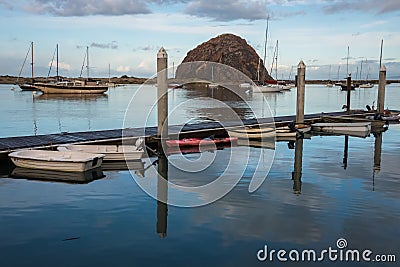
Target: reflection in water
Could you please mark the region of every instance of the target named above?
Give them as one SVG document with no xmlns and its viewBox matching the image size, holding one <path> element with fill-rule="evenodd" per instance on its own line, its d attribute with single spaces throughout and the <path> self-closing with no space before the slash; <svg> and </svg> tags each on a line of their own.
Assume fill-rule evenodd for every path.
<svg viewBox="0 0 400 267">
<path fill-rule="evenodd" d="M 42 94 L 35 97 L 35 101 L 52 101 L 61 102 L 65 101 L 80 102 L 84 102 L 102 100 L 107 100 L 109 95 L 105 94 Z"/>
<path fill-rule="evenodd" d="M 382 133 L 377 133 L 375 134 L 374 151 L 374 157 L 373 176 L 373 192 L 375 189 L 375 175 L 379 173 L 381 169 L 381 163 L 382 145 Z"/>
<path fill-rule="evenodd" d="M 165 238 L 167 235 L 167 221 L 168 207 L 167 203 L 168 195 L 168 160 L 166 156 L 161 153 L 158 158 L 158 174 L 157 179 L 158 177 L 157 184 L 157 220 L 156 231 L 160 238 Z"/>
<path fill-rule="evenodd" d="M 301 182 L 302 174 L 302 168 L 303 148 L 303 139 L 299 138 L 300 139 L 296 139 L 295 146 L 294 168 L 294 170 L 292 173 L 293 185 L 293 190 L 294 194 L 301 194 L 301 190 L 302 180 Z"/>
<path fill-rule="evenodd" d="M 344 151 L 343 162 L 343 167 L 346 171 L 348 164 L 348 146 L 349 138 L 347 134 L 345 137 Z"/>
<path fill-rule="evenodd" d="M 57 182 L 68 183 L 73 183 L 86 184 L 91 182 L 105 177 L 103 173 L 101 168 L 91 170 L 84 172 L 67 172 L 46 170 L 32 169 L 22 168 L 17 166 L 11 173 L 10 178 L 23 179 L 45 181 Z"/>
</svg>

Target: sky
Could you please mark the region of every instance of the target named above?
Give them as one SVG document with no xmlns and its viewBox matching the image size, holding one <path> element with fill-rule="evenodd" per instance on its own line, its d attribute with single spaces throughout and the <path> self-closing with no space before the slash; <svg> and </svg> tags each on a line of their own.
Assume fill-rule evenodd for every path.
<svg viewBox="0 0 400 267">
<path fill-rule="evenodd" d="M 150 77 L 156 74 L 156 53 L 162 45 L 167 51 L 172 74 L 172 65 L 179 65 L 189 51 L 205 41 L 224 33 L 233 33 L 245 39 L 263 59 L 266 25 L 269 18 L 267 65 L 270 69 L 276 41 L 279 40 L 278 67 L 278 78 L 293 78 L 298 63 L 303 60 L 307 67 L 306 79 L 330 79 L 345 78 L 347 70 L 347 52 L 349 47 L 349 70 L 352 74 L 353 79 L 359 77 L 362 65 L 363 71 L 361 76 L 364 80 L 367 74 L 372 78 L 378 78 L 381 39 L 384 41 L 382 61 L 386 65 L 388 78 L 400 79 L 400 0 L 268 0 L 260 1 L 246 0 L 199 0 L 193 1 L 179 0 L 0 0 L 0 75 L 18 75 L 31 42 L 34 42 L 35 76 L 47 76 L 56 45 L 59 45 L 60 76 L 79 77 L 81 72 L 87 45 L 90 53 L 90 72 L 92 77 L 108 77 L 110 68 L 111 77 L 125 75 L 139 77 Z M 22 76 L 30 76 L 29 59 L 22 72 Z M 50 75 L 55 75 L 54 67 Z"/>
</svg>

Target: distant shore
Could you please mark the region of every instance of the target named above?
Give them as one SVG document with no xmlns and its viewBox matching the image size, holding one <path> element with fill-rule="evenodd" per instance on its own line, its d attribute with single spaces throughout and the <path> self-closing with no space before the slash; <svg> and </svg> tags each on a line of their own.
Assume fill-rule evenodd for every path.
<svg viewBox="0 0 400 267">
<path fill-rule="evenodd" d="M 120 77 L 104 78 L 93 78 L 93 80 L 100 81 L 104 83 L 108 83 L 108 82 L 116 84 L 142 84 L 148 82 L 149 78 L 143 78 L 131 77 L 124 75 Z M 13 76 L 5 75 L 0 77 L 0 84 L 16 84 L 17 82 L 21 84 L 26 83 L 31 83 L 33 78 L 25 77 L 20 77 L 20 78 Z M 306 84 L 327 84 L 330 80 L 306 80 Z M 36 82 L 45 82 L 49 80 L 44 77 L 35 77 L 34 80 Z M 400 80 L 387 80 L 387 84 L 394 83 L 400 83 Z M 74 78 L 60 77 L 58 78 L 66 80 L 71 79 L 80 79 L 84 80 L 86 78 Z M 367 81 L 373 84 L 378 84 L 378 80 L 369 80 Z M 352 82 L 363 83 L 364 81 L 357 80 Z M 345 82 L 345 80 L 340 81 L 330 81 L 334 83 L 339 82 Z M 149 83 L 155 83 L 156 81 L 154 79 Z M 55 77 L 51 77 L 50 79 L 55 80 Z"/>
<path fill-rule="evenodd" d="M 108 82 L 116 84 L 141 84 L 145 83 L 148 79 L 149 78 L 143 78 L 131 77 L 124 75 L 120 77 L 104 78 L 93 78 L 93 80 L 100 81 L 104 83 L 108 83 Z M 16 84 L 18 80 L 18 83 L 22 84 L 25 83 L 30 83 L 32 82 L 32 78 L 28 77 L 21 77 L 18 79 L 18 77 L 5 75 L 6 76 L 0 76 L 0 84 Z M 35 77 L 33 82 L 45 82 L 49 80 L 55 80 L 55 77 L 51 77 L 48 79 L 45 77 Z M 59 77 L 60 80 L 76 79 L 85 80 L 85 78 L 75 78 Z"/>
</svg>

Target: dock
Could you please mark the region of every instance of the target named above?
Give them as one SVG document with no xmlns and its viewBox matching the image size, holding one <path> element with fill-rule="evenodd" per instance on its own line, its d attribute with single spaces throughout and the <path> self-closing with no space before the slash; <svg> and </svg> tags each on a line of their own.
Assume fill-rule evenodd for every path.
<svg viewBox="0 0 400 267">
<path fill-rule="evenodd" d="M 125 138 L 135 138 L 142 137 L 146 138 L 146 142 L 150 143 L 154 142 L 157 135 L 157 127 L 155 127 L 120 129 L 78 132 L 65 132 L 52 134 L 28 136 L 6 137 L 0 139 L 0 157 L 4 158 L 7 154 L 20 149 L 53 149 L 60 145 L 67 144 L 103 144 L 122 143 L 123 133 Z M 182 125 L 169 125 L 169 136 L 190 137 L 207 137 L 211 135 L 222 135 L 226 134 L 224 127 L 218 122 L 206 122 Z M 232 122 L 230 123 L 224 122 L 224 126 L 233 127 L 243 125 L 250 126 L 255 126 L 259 123 L 271 123 L 271 118 L 245 119 L 240 122 Z M 310 123 L 319 122 L 321 115 L 340 116 L 345 115 L 345 112 L 332 112 L 328 113 L 318 113 L 305 115 L 305 123 Z M 293 115 L 289 116 L 284 116 L 274 117 L 275 127 L 284 127 L 296 120 L 296 116 Z M 365 114 L 362 110 L 354 113 L 354 115 L 361 114 Z"/>
</svg>

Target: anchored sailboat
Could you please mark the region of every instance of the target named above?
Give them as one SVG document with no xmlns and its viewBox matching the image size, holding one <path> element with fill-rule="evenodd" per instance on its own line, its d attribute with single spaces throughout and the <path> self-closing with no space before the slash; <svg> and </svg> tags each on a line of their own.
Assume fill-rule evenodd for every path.
<svg viewBox="0 0 400 267">
<path fill-rule="evenodd" d="M 85 57 L 86 61 L 87 75 L 87 80 L 58 81 L 58 78 L 56 83 L 35 83 L 35 86 L 41 91 L 46 94 L 102 94 L 108 90 L 108 85 L 103 85 L 96 81 L 92 81 L 89 77 L 89 47 L 87 47 Z M 58 56 L 57 57 L 57 67 L 58 65 Z M 58 55 L 58 50 L 56 54 Z M 81 73 L 82 76 L 82 70 Z"/>
<path fill-rule="evenodd" d="M 34 91 L 38 89 L 34 86 L 34 44 L 32 41 L 29 47 L 25 58 L 20 70 L 16 83 L 21 89 L 23 91 Z M 31 83 L 22 83 L 24 84 L 19 83 L 19 80 L 27 59 L 27 58 L 30 52 L 31 54 L 31 74 L 32 78 Z"/>
</svg>

